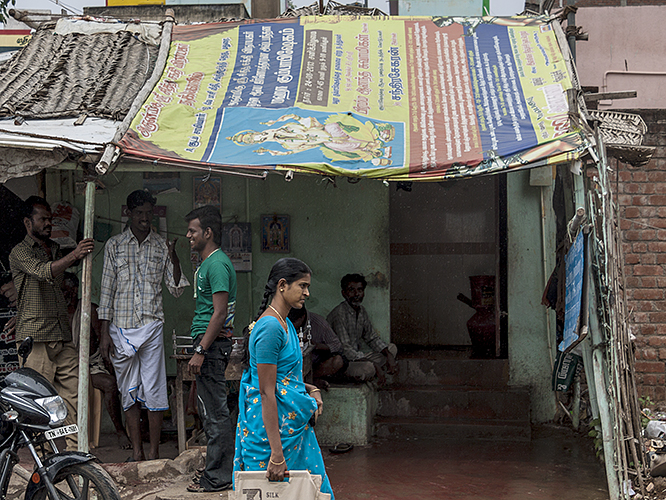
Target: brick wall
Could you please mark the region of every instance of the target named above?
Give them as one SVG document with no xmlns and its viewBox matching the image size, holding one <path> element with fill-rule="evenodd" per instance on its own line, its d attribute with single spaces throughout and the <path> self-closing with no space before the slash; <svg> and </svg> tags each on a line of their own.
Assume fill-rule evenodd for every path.
<svg viewBox="0 0 666 500">
<path fill-rule="evenodd" d="M 630 330 L 636 337 L 636 368 L 639 396 L 648 396 L 654 401 L 666 403 L 666 110 L 626 110 L 641 115 L 648 126 L 648 132 L 642 144 L 657 147 L 654 156 L 648 165 L 639 168 L 613 161 L 618 177 L 612 184 L 616 186 L 625 263 Z"/>
</svg>

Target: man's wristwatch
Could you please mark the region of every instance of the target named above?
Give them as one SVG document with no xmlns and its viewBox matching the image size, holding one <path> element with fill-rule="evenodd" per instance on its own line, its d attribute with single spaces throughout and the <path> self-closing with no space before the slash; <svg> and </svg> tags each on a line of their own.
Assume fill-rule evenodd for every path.
<svg viewBox="0 0 666 500">
<path fill-rule="evenodd" d="M 194 350 L 194 353 L 204 356 L 206 356 L 205 355 L 207 351 L 199 344 Z"/>
</svg>

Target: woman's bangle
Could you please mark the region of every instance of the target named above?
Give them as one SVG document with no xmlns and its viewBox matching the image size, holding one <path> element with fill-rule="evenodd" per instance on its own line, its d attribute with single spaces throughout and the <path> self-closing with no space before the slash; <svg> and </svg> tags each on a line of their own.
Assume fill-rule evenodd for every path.
<svg viewBox="0 0 666 500">
<path fill-rule="evenodd" d="M 321 392 L 319 388 L 315 388 L 308 392 L 309 396 L 310 395 L 315 392 Z"/>
<path fill-rule="evenodd" d="M 269 462 L 274 465 L 278 466 L 284 464 L 286 460 L 285 458 L 280 462 L 278 463 L 273 461 L 272 458 L 269 458 Z"/>
</svg>

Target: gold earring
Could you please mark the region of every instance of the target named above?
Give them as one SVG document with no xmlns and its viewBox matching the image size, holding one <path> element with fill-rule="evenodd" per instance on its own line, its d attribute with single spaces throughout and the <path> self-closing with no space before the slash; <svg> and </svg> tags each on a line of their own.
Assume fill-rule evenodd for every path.
<svg viewBox="0 0 666 500">
<path fill-rule="evenodd" d="M 281 287 L 280 292 L 284 292 L 284 289 L 282 288 Z"/>
</svg>

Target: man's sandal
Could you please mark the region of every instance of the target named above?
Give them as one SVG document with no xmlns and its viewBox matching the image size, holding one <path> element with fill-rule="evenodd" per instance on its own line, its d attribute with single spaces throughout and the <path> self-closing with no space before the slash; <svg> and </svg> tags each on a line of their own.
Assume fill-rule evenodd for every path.
<svg viewBox="0 0 666 500">
<path fill-rule="evenodd" d="M 203 487 L 201 486 L 199 481 L 194 482 L 194 481 L 189 485 L 187 486 L 186 490 L 189 492 L 199 493 L 205 491 Z"/>
<path fill-rule="evenodd" d="M 329 452 L 337 454 L 346 453 L 352 450 L 354 446 L 352 445 L 354 444 L 343 443 L 339 443 L 334 446 L 335 447 L 329 448 Z"/>
<path fill-rule="evenodd" d="M 216 492 L 228 490 L 232 488 L 232 484 L 231 482 L 219 488 L 211 490 L 207 490 L 199 483 L 194 483 L 194 482 L 187 486 L 186 490 L 189 492 L 197 493 L 212 492 Z"/>
<path fill-rule="evenodd" d="M 193 482 L 198 484 L 205 471 L 205 467 L 201 467 L 201 468 L 196 469 L 192 477 Z"/>
</svg>

